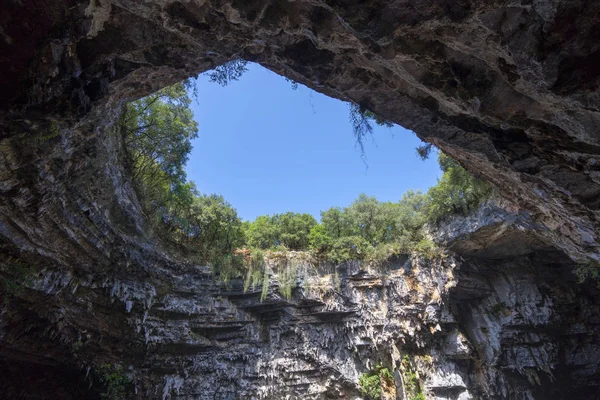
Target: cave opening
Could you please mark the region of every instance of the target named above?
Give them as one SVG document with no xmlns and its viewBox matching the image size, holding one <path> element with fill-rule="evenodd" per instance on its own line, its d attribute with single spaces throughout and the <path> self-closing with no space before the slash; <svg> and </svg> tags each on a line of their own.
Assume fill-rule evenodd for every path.
<svg viewBox="0 0 600 400">
<path fill-rule="evenodd" d="M 410 132 L 382 118 L 362 106 L 330 98 L 254 64 L 238 60 L 226 63 L 196 78 L 174 84 L 124 106 L 115 127 L 124 147 L 124 162 L 151 230 L 159 236 L 190 251 L 188 255 L 198 262 L 209 264 L 225 281 L 240 274 L 255 285 L 259 280 L 254 273 L 265 277 L 262 264 L 256 272 L 250 262 L 237 259 L 262 257 L 264 251 L 302 251 L 309 257 L 340 262 L 352 257 L 381 257 L 379 262 L 415 251 L 432 252 L 436 246 L 423 234 L 425 225 L 456 213 L 467 213 L 491 195 L 491 188 L 462 168 L 456 161 L 441 153 L 428 158 L 433 145 L 424 143 Z"/>
<path fill-rule="evenodd" d="M 597 55 L 599 4 L 588 1 L 513 3 L 470 1 L 408 3 L 404 1 L 138 1 L 36 2 L 12 2 L 0 18 L 0 64 L 4 91 L 0 95 L 0 208 L 1 292 L 8 300 L 0 305 L 0 396 L 34 398 L 120 396 L 124 389 L 146 398 L 281 398 L 293 393 L 303 398 L 360 396 L 367 388 L 376 391 L 395 382 L 411 382 L 404 398 L 562 398 L 571 394 L 595 399 L 598 386 L 598 293 L 594 282 L 577 283 L 570 274 L 573 267 L 583 271 L 582 277 L 599 277 L 599 111 Z M 442 224 L 439 234 L 455 244 L 456 254 L 481 253 L 477 260 L 450 259 L 444 264 L 394 267 L 394 279 L 380 280 L 377 274 L 356 270 L 356 263 L 328 275 L 326 297 L 312 281 L 313 295 L 294 303 L 291 269 L 282 271 L 274 297 L 264 302 L 254 274 L 233 286 L 217 280 L 202 258 L 193 258 L 201 246 L 189 239 L 200 231 L 173 210 L 188 210 L 186 201 L 165 206 L 158 200 L 175 186 L 153 191 L 149 208 L 132 181 L 114 125 L 123 104 L 240 57 L 252 61 L 330 97 L 353 102 L 357 109 L 406 127 L 453 157 L 443 164 L 456 172 L 463 167 L 490 183 L 506 201 L 503 208 L 489 205 Z M 386 241 L 388 232 L 369 231 L 361 221 L 355 234 L 341 238 L 334 259 L 357 258 L 370 243 L 359 242 L 362 233 Z M 491 264 L 485 246 L 502 237 L 494 255 L 513 250 L 515 259 Z M 156 238 L 158 226 L 192 246 L 188 252 Z M 406 229 L 406 245 L 427 253 L 430 243 Z M 304 247 L 306 239 L 281 235 L 269 244 Z M 200 201 L 229 216 L 221 200 L 208 197 Z M 257 274 L 261 272 L 260 258 L 241 252 Z M 318 232 L 314 232 L 313 245 L 333 246 Z M 89 389 L 90 375 L 106 383 Z M 366 152 L 372 174 L 376 159 Z M 544 243 L 532 256 L 531 243 Z M 349 139 L 350 153 L 362 162 Z"/>
<path fill-rule="evenodd" d="M 397 201 L 407 189 L 425 191 L 435 184 L 441 173 L 435 154 L 425 159 L 420 158 L 416 150 L 426 146 L 414 133 L 385 120 L 377 121 L 371 113 L 366 119 L 362 117 L 354 104 L 334 99 L 274 73 L 255 63 L 243 63 L 245 71 L 226 78 L 222 70 L 212 70 L 198 76 L 188 89 L 194 119 L 198 124 L 198 135 L 191 141 L 192 149 L 187 160 L 186 171 L 188 178 L 196 183 L 201 192 L 221 194 L 234 205 L 243 219 L 252 220 L 261 215 L 293 211 L 311 214 L 318 219 L 321 211 L 333 206 L 347 206 L 363 192 L 382 201 Z M 356 129 L 363 129 L 362 137 L 357 136 Z M 365 125 L 355 127 L 352 122 Z"/>
</svg>

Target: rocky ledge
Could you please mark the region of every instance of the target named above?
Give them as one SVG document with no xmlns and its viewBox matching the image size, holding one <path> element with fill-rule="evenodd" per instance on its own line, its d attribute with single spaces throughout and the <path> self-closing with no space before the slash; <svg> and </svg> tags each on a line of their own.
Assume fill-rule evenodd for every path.
<svg viewBox="0 0 600 400">
<path fill-rule="evenodd" d="M 98 373 L 103 365 L 110 365 L 125 378 L 132 397 L 164 399 L 362 399 L 359 376 L 381 364 L 394 373 L 394 384 L 385 390 L 384 399 L 411 399 L 406 376 L 408 365 L 426 399 L 555 399 L 571 397 L 592 400 L 600 388 L 600 325 L 599 292 L 595 285 L 577 283 L 572 272 L 574 264 L 564 253 L 539 241 L 527 213 L 512 213 L 492 201 L 470 215 L 447 221 L 431 234 L 450 248 L 444 256 L 428 261 L 415 255 L 395 258 L 385 272 L 365 269 L 357 262 L 339 265 L 301 266 L 297 270 L 297 286 L 288 300 L 279 294 L 277 281 L 272 279 L 267 298 L 262 301 L 260 291 L 242 290 L 242 282 L 219 283 L 206 267 L 174 262 L 155 266 L 151 277 L 134 272 L 103 279 L 92 271 L 84 275 L 48 266 L 20 284 L 3 306 L 0 316 L 1 376 L 0 394 L 4 398 L 95 398 L 108 390 Z"/>
<path fill-rule="evenodd" d="M 571 272 L 576 262 L 598 271 L 600 217 L 598 56 L 600 3 L 580 0 L 490 1 L 477 0 L 409 1 L 275 1 L 65 0 L 55 1 L 7 1 L 0 16 L 0 233 L 2 309 L 0 316 L 0 394 L 6 398 L 97 398 L 109 383 L 130 382 L 136 398 L 262 398 L 359 397 L 358 376 L 380 362 L 401 372 L 405 354 L 429 398 L 594 398 L 598 388 L 597 287 L 590 283 L 578 284 Z M 451 248 L 448 258 L 432 264 L 419 259 L 401 260 L 385 279 L 352 264 L 321 271 L 322 279 L 337 275 L 340 283 L 301 285 L 290 301 L 273 294 L 266 304 L 239 290 L 223 288 L 206 270 L 181 259 L 153 239 L 123 167 L 120 146 L 109 130 L 123 103 L 238 57 L 254 61 L 325 94 L 356 103 L 438 145 L 466 167 L 492 183 L 514 206 L 485 209 L 466 219 L 450 221 L 434 233 Z M 395 396 L 404 396 L 405 376 L 395 375 Z"/>
<path fill-rule="evenodd" d="M 168 0 L 8 1 L 0 18 L 0 136 L 34 140 L 83 130 L 82 140 L 96 134 L 102 135 L 123 103 L 236 58 L 251 60 L 327 95 L 355 103 L 413 131 L 424 140 L 434 143 L 470 170 L 494 184 L 506 199 L 531 212 L 536 221 L 547 228 L 540 233 L 579 262 L 599 265 L 600 151 L 599 43 L 600 3 L 586 0 L 522 0 L 514 1 L 464 0 L 340 0 L 249 1 L 229 0 Z"/>
</svg>

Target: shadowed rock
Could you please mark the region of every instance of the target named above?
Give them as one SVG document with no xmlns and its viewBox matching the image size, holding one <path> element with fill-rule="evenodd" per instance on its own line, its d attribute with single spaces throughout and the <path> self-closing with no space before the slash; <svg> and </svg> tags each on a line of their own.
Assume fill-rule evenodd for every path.
<svg viewBox="0 0 600 400">
<path fill-rule="evenodd" d="M 577 285 L 571 273 L 575 263 L 597 263 L 600 196 L 600 99 L 598 95 L 600 3 L 579 0 L 520 2 L 490 1 L 144 1 L 43 1 L 5 3 L 0 18 L 0 243 L 4 277 L 18 280 L 10 266 L 25 266 L 34 272 L 9 294 L 0 311 L 0 396 L 8 398 L 39 398 L 50 393 L 62 398 L 99 397 L 100 387 L 92 384 L 95 365 L 121 363 L 133 380 L 137 398 L 312 398 L 358 396 L 357 376 L 378 362 L 399 363 L 393 345 L 408 355 L 432 355 L 432 365 L 419 364 L 429 396 L 441 398 L 593 398 L 598 388 L 598 294 L 593 284 Z M 324 303 L 318 312 L 358 310 L 333 324 L 304 320 L 300 308 L 280 299 L 267 318 L 245 325 L 225 340 L 209 328 L 254 318 L 235 302 L 257 302 L 256 296 L 225 296 L 207 268 L 195 266 L 163 250 L 148 228 L 125 170 L 121 143 L 110 129 L 123 103 L 236 58 L 251 60 L 329 96 L 356 103 L 438 145 L 468 169 L 491 183 L 512 203 L 510 212 L 484 211 L 461 222 L 449 221 L 444 229 L 453 249 L 464 258 L 435 266 L 416 265 L 415 271 L 395 270 L 384 284 L 357 286 L 342 276 L 341 293 L 324 298 L 296 293 L 296 305 Z"/>
</svg>

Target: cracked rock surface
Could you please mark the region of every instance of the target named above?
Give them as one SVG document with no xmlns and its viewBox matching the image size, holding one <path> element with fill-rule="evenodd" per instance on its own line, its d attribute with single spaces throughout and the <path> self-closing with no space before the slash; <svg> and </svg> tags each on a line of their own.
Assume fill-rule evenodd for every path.
<svg viewBox="0 0 600 400">
<path fill-rule="evenodd" d="M 571 272 L 577 263 L 597 264 L 600 193 L 600 165 L 598 76 L 600 4 L 588 0 L 458 1 L 185 1 L 151 0 L 45 1 L 7 1 L 0 16 L 0 247 L 3 283 L 28 272 L 15 288 L 1 285 L 7 301 L 0 306 L 0 398 L 98 398 L 101 390 L 93 381 L 94 365 L 120 363 L 133 382 L 136 398 L 228 399 L 261 398 L 360 398 L 357 377 L 379 362 L 398 366 L 404 355 L 410 356 L 429 399 L 493 398 L 498 399 L 595 398 L 599 388 L 598 292 L 593 283 L 578 284 Z M 150 233 L 123 166 L 121 145 L 110 129 L 122 103 L 241 56 L 325 94 L 356 103 L 438 145 L 467 168 L 491 182 L 511 206 L 488 204 L 468 217 L 446 221 L 431 234 L 451 247 L 447 259 L 431 264 L 417 258 L 399 260 L 385 279 L 354 264 L 337 266 L 336 270 L 324 268 L 312 280 L 301 276 L 292 300 L 281 299 L 274 285 L 269 301 L 260 303 L 259 295 L 221 286 L 205 267 L 195 266 L 164 248 Z"/>
<path fill-rule="evenodd" d="M 91 2 L 70 0 L 47 2 L 36 0 L 25 2 L 9 1 L 0 21 L 0 66 L 1 70 L 0 119 L 3 136 L 46 136 L 49 124 L 60 130 L 76 129 L 86 123 L 98 130 L 114 119 L 114 111 L 122 103 L 239 57 L 253 61 L 327 95 L 358 104 L 436 144 L 470 170 L 493 183 L 505 197 L 532 213 L 536 222 L 546 227 L 542 234 L 580 263 L 599 263 L 598 235 L 600 199 L 600 138 L 597 127 L 600 123 L 600 98 L 598 94 L 600 50 L 600 3 L 583 0 L 537 0 L 503 1 L 481 0 L 358 1 L 352 0 L 240 1 L 100 0 Z"/>
</svg>

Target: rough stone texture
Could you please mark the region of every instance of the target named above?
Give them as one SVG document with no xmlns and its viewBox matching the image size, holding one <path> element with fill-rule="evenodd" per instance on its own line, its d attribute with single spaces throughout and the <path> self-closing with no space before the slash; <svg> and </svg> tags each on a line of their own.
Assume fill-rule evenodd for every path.
<svg viewBox="0 0 600 400">
<path fill-rule="evenodd" d="M 59 129 L 70 130 L 86 122 L 97 128 L 111 122 L 111 111 L 126 101 L 239 56 L 257 62 L 328 95 L 355 102 L 433 142 L 471 170 L 491 181 L 508 198 L 533 213 L 536 222 L 546 227 L 543 235 L 580 262 L 600 261 L 597 240 L 600 202 L 599 139 L 597 128 L 600 122 L 598 87 L 600 52 L 600 4 L 588 0 L 480 1 L 469 0 L 369 1 L 168 1 L 99 0 L 89 3 L 67 0 L 55 2 L 9 2 L 1 20 L 0 62 L 1 76 L 0 116 L 4 136 L 37 135 L 35 126 L 22 125 L 26 119 L 41 125 L 56 121 Z"/>
<path fill-rule="evenodd" d="M 357 382 L 360 374 L 379 364 L 399 369 L 406 354 L 417 370 L 427 399 L 533 399 L 564 398 L 594 399 L 600 387 L 599 292 L 593 285 L 577 285 L 572 277 L 573 262 L 563 253 L 539 242 L 527 227 L 530 218 L 526 213 L 513 214 L 490 202 L 469 217 L 449 220 L 433 235 L 461 254 L 430 262 L 407 256 L 395 260 L 384 275 L 362 269 L 358 263 L 298 270 L 298 286 L 291 300 L 281 298 L 274 280 L 266 301 L 260 301 L 260 291 L 243 292 L 240 281 L 224 286 L 213 277 L 208 268 L 174 262 L 146 247 L 136 255 L 149 267 L 147 274 L 122 266 L 108 274 L 105 266 L 97 265 L 89 272 L 61 267 L 54 262 L 39 265 L 38 273 L 11 294 L 0 315 L 1 374 L 0 396 L 7 398 L 95 398 L 102 389 L 94 378 L 94 367 L 106 363 L 120 363 L 134 382 L 135 398 L 178 399 L 361 399 Z M 396 372 L 396 399 L 403 399 L 402 380 Z M 131 242 L 129 257 L 145 246 Z M 514 246 L 510 243 L 527 243 L 529 250 Z"/>
<path fill-rule="evenodd" d="M 105 363 L 122 363 L 135 382 L 138 398 L 352 398 L 360 395 L 355 384 L 359 374 L 378 361 L 396 364 L 402 354 L 414 355 L 429 397 L 441 399 L 494 398 L 594 398 L 598 390 L 598 293 L 592 284 L 578 285 L 571 274 L 574 262 L 597 262 L 600 195 L 598 70 L 600 5 L 591 1 L 311 1 L 167 1 L 99 0 L 93 1 L 7 1 L 0 16 L 0 210 L 1 291 L 7 298 L 0 312 L 0 396 L 6 398 L 96 398 L 100 390 L 92 367 Z M 273 296 L 266 306 L 251 296 L 232 293 L 218 285 L 206 269 L 191 265 L 168 251 L 149 232 L 121 161 L 121 146 L 109 129 L 122 103 L 237 57 L 254 61 L 328 95 L 355 102 L 433 142 L 470 169 L 493 183 L 514 205 L 510 212 L 488 208 L 466 220 L 449 221 L 435 233 L 459 255 L 435 266 L 409 261 L 384 281 L 357 275 L 356 267 L 340 268 L 341 290 L 298 292 L 290 303 Z M 15 280 L 22 282 L 15 290 L 6 283 Z"/>
</svg>

